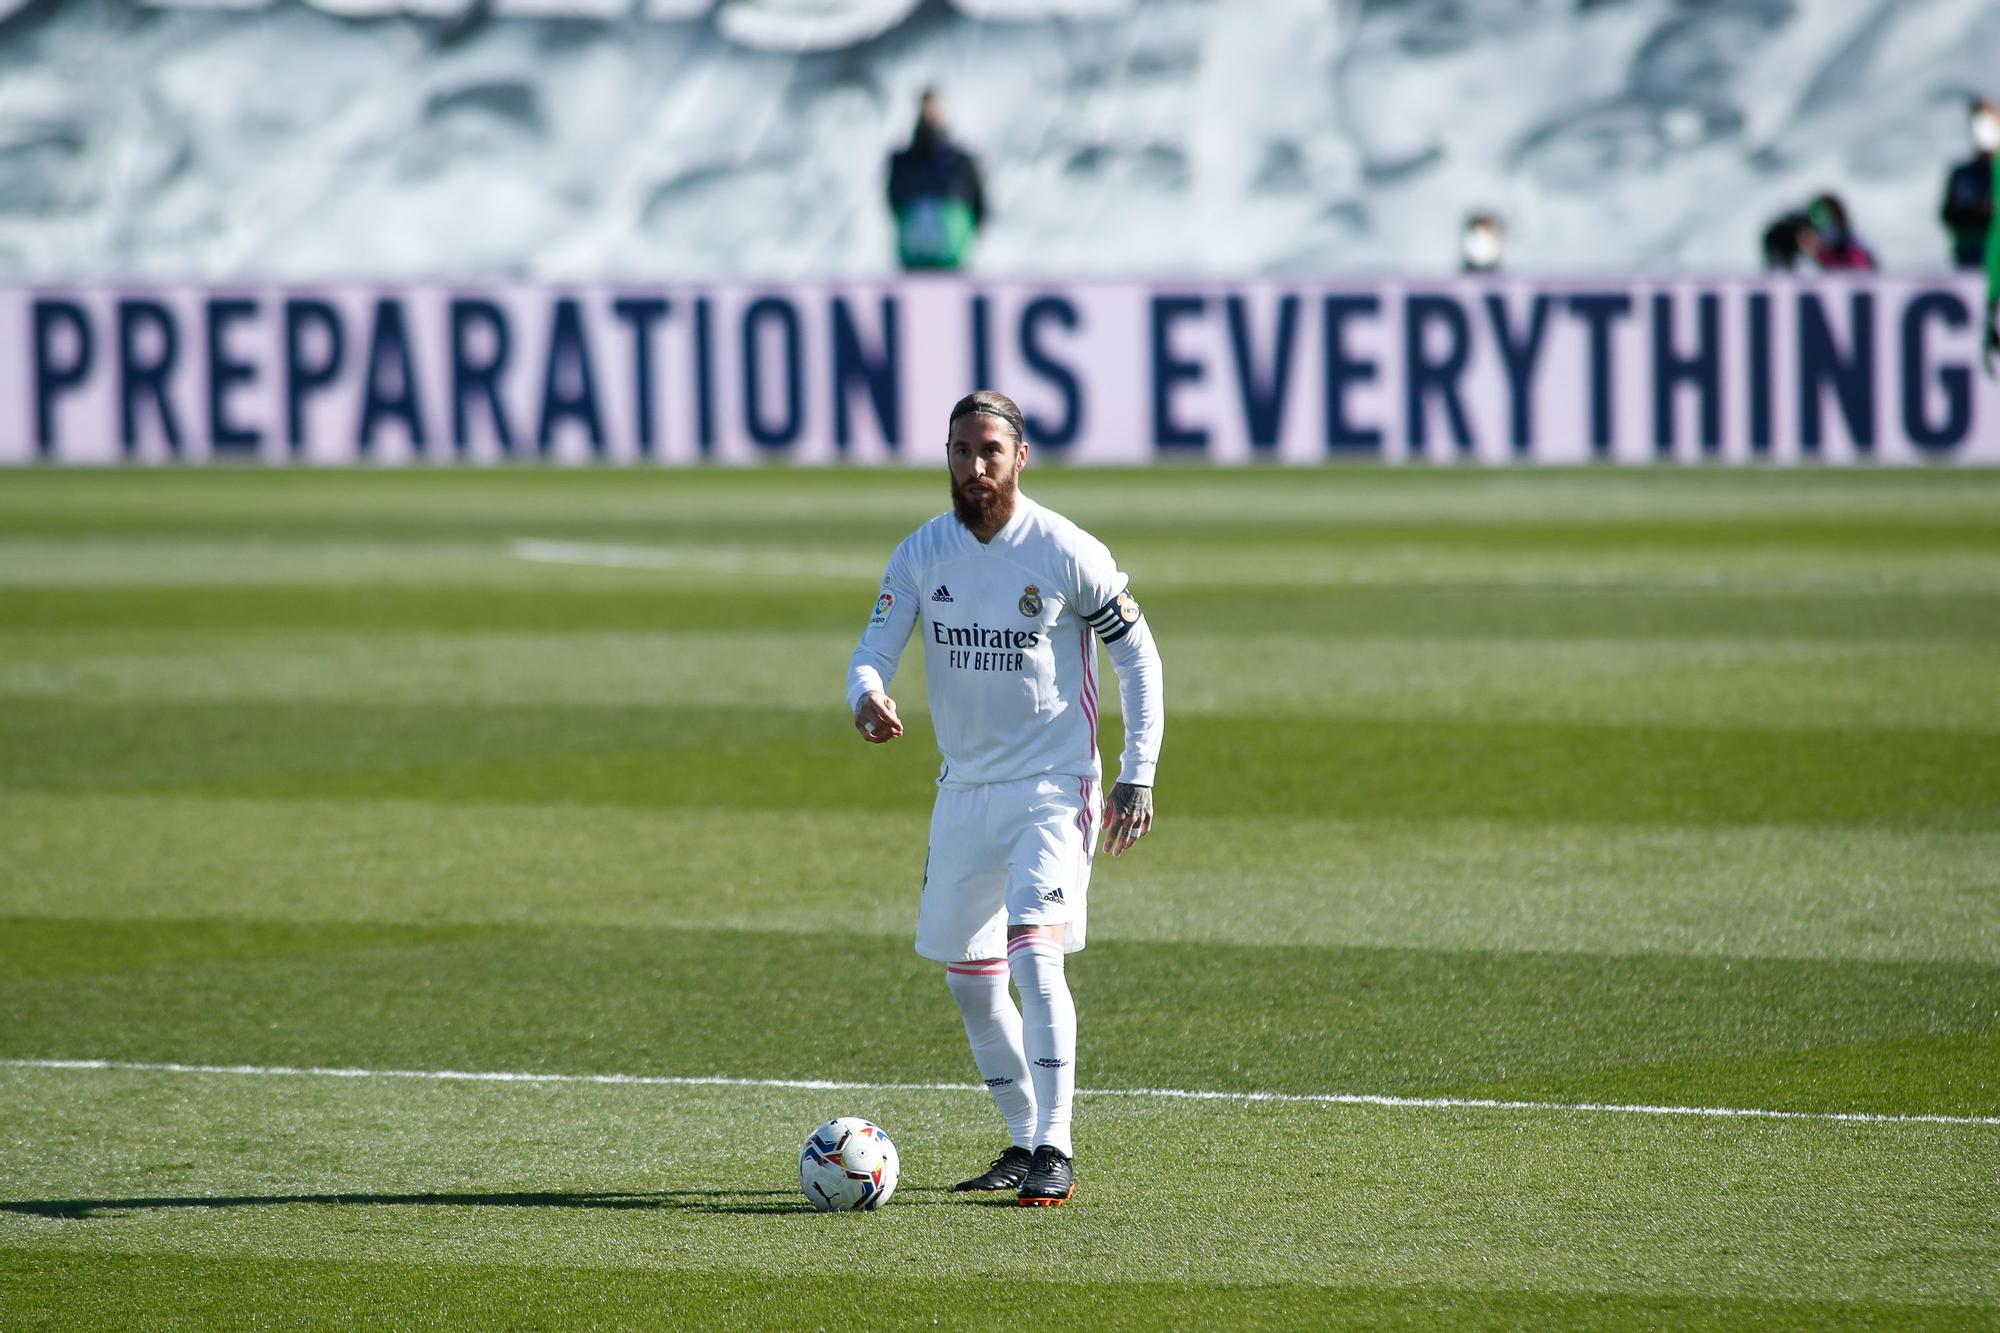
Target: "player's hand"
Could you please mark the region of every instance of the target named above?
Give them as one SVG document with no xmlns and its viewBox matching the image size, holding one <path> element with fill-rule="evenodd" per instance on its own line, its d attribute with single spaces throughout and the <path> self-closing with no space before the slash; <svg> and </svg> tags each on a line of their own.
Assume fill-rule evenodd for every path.
<svg viewBox="0 0 2000 1333">
<path fill-rule="evenodd" d="M 904 730 L 899 718 L 894 700 L 879 691 L 871 691 L 862 700 L 856 711 L 854 721 L 857 730 L 865 740 L 873 744 L 883 744 L 901 736 Z"/>
<path fill-rule="evenodd" d="M 1153 821 L 1153 792 L 1151 788 L 1122 782 L 1114 785 L 1110 794 L 1104 825 L 1103 849 L 1116 858 L 1150 831 Z"/>
</svg>

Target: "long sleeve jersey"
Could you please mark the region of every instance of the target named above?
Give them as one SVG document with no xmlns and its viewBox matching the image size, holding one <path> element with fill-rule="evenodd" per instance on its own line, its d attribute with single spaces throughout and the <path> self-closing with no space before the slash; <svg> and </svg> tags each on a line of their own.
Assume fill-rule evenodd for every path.
<svg viewBox="0 0 2000 1333">
<path fill-rule="evenodd" d="M 850 713 L 871 690 L 887 693 L 912 631 L 921 638 L 933 722 L 942 756 L 940 785 L 954 787 L 1013 781 L 1048 774 L 1100 780 L 1096 640 L 1102 639 L 1118 676 L 1125 737 L 1118 781 L 1152 786 L 1164 727 L 1162 667 L 1149 628 L 1124 576 L 1103 544 L 1060 515 L 1020 495 L 1014 515 L 990 543 L 981 544 L 952 512 L 931 520 L 902 542 L 890 558 L 874 609 L 850 662 L 847 695 Z"/>
</svg>

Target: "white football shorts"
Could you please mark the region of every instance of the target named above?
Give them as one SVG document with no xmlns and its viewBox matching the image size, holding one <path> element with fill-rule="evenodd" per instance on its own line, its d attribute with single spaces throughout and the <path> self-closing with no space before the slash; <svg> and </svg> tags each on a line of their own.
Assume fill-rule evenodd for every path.
<svg viewBox="0 0 2000 1333">
<path fill-rule="evenodd" d="M 941 962 L 1006 958 L 1006 926 L 1065 924 L 1065 953 L 1084 947 L 1087 893 L 1099 808 L 1095 782 L 1080 777 L 1047 776 L 1006 783 L 939 789 L 934 809 L 916 937 L 916 952 Z"/>
</svg>

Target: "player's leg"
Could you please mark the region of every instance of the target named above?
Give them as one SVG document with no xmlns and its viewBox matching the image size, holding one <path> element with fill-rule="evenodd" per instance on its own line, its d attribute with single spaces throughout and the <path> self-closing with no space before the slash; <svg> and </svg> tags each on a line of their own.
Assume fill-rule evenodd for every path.
<svg viewBox="0 0 2000 1333">
<path fill-rule="evenodd" d="M 1010 1144 L 984 1173 L 955 1185 L 958 1191 L 1017 1190 L 1025 1179 L 1031 1163 L 1037 1113 L 1030 1068 L 1022 1044 L 1022 1018 L 1008 990 L 1009 970 L 1004 960 L 997 958 L 947 964 L 946 981 L 958 1006 L 977 1069 L 1006 1123 Z"/>
<path fill-rule="evenodd" d="M 1038 1109 L 1034 1154 L 1020 1195 L 1023 1203 L 1057 1204 L 1067 1199 L 1072 1191 L 1071 1107 L 1075 1083 L 1076 1013 L 1065 974 L 1063 925 L 1009 926 L 1009 967 L 1021 996 L 1023 1043 Z"/>
<path fill-rule="evenodd" d="M 1057 1204 L 1068 1198 L 1073 1189 L 1071 1115 L 1075 1084 L 1076 1012 L 1066 977 L 1066 955 L 1082 945 L 1091 839 L 1095 831 L 1096 807 L 1091 784 L 1074 779 L 1052 779 L 1031 785 L 1027 813 L 1010 858 L 1008 893 L 1008 960 L 1021 1000 L 1024 1048 L 1033 1080 L 1038 1114 L 1033 1167 L 1020 1195 L 1023 1204 Z"/>
<path fill-rule="evenodd" d="M 934 810 L 917 934 L 918 953 L 946 963 L 945 982 L 959 1010 L 974 1062 L 1007 1126 L 1011 1144 L 985 1173 L 957 1186 L 963 1190 L 1015 1190 L 1026 1175 L 1037 1117 L 1031 1077 L 1022 1045 L 1021 1016 L 1008 992 L 1008 971 L 1004 956 L 1004 876 L 998 868 L 1004 859 L 988 838 L 984 793 L 941 788 Z"/>
</svg>

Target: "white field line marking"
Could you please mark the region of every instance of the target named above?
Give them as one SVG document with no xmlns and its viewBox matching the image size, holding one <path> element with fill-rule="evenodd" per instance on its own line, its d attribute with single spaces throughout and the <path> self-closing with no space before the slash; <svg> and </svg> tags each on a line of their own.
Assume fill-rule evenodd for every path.
<svg viewBox="0 0 2000 1333">
<path fill-rule="evenodd" d="M 829 1091 L 984 1093 L 982 1085 L 951 1083 L 908 1083 L 732 1077 L 382 1069 L 198 1064 L 101 1060 L 0 1059 L 0 1068 L 138 1072 L 217 1075 L 400 1079 L 451 1082 L 795 1089 Z M 1425 1109 L 1454 1109 L 1820 1121 L 1872 1124 L 1913 1124 L 2000 1127 L 2000 1117 L 1776 1110 L 1751 1108 L 1555 1102 L 1446 1097 L 1414 1097 L 1368 1094 L 1241 1092 L 1158 1088 L 1078 1089 L 1077 1096 L 1167 1100 L 1359 1106 Z"/>
<path fill-rule="evenodd" d="M 816 558 L 716 549 L 626 546 L 525 539 L 512 543 L 512 555 L 528 562 L 615 568 L 673 570 L 713 574 L 783 577 L 821 576 L 849 580 L 880 580 L 881 563 L 834 557 Z"/>
</svg>

